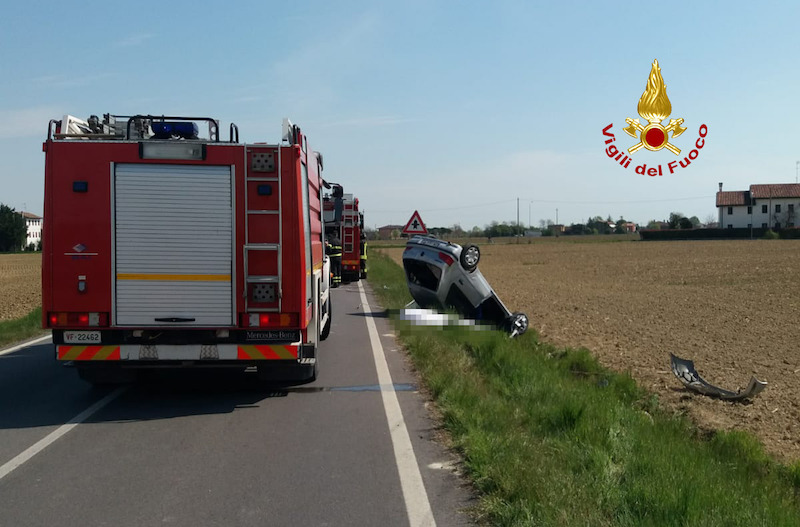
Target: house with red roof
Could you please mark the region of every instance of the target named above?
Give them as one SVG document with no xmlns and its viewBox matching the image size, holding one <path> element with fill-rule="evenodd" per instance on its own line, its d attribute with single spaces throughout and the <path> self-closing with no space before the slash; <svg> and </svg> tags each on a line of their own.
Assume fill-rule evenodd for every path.
<svg viewBox="0 0 800 527">
<path fill-rule="evenodd" d="M 800 219 L 797 215 L 800 211 L 800 184 L 762 184 L 750 185 L 749 190 L 737 191 L 723 191 L 721 182 L 716 197 L 716 205 L 718 209 L 719 228 L 769 228 L 778 230 L 785 227 L 794 227 L 800 224 Z"/>
</svg>

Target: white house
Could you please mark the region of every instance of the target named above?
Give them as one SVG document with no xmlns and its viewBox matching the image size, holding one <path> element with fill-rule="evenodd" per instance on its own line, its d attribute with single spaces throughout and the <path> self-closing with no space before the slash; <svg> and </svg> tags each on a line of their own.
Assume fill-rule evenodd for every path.
<svg viewBox="0 0 800 527">
<path fill-rule="evenodd" d="M 800 184 L 767 184 L 751 185 L 747 191 L 723 191 L 721 182 L 716 197 L 716 205 L 718 209 L 719 228 L 765 228 L 780 229 L 784 227 L 794 227 L 800 225 L 800 219 L 797 215 L 800 210 Z"/>
<path fill-rule="evenodd" d="M 31 244 L 37 245 L 41 240 L 43 218 L 31 213 L 24 211 L 20 213 L 26 221 L 27 231 L 27 239 L 25 245 L 26 248 Z"/>
</svg>

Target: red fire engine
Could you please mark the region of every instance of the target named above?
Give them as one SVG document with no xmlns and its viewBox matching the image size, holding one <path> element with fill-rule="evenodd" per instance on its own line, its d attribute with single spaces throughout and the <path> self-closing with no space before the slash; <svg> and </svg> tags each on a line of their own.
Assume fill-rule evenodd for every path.
<svg viewBox="0 0 800 527">
<path fill-rule="evenodd" d="M 240 144 L 237 126 L 231 123 L 228 141 L 220 141 L 219 121 L 209 118 L 138 115 L 127 117 L 107 115 L 85 121 L 69 116 L 49 123 L 45 152 L 45 216 L 49 221 L 43 235 L 42 283 L 43 326 L 52 331 L 58 361 L 72 361 L 82 378 L 93 383 L 128 381 L 137 368 L 173 366 L 228 366 L 246 369 L 254 366 L 263 379 L 306 381 L 316 377 L 319 342 L 330 332 L 329 262 L 324 253 L 322 156 L 310 149 L 300 128 L 284 119 L 282 142 L 275 144 Z M 198 123 L 208 127 L 208 137 L 200 137 Z"/>
<path fill-rule="evenodd" d="M 341 242 L 342 251 L 341 270 L 343 281 L 356 281 L 367 276 L 367 249 L 366 238 L 364 234 L 364 215 L 359 210 L 359 200 L 351 194 L 343 193 L 340 185 L 333 184 L 340 190 L 333 195 L 341 195 L 341 205 L 334 205 L 335 200 L 326 199 L 324 203 L 325 217 L 325 229 L 329 236 L 336 236 Z M 334 213 L 337 207 L 341 207 L 342 212 L 340 216 Z"/>
</svg>

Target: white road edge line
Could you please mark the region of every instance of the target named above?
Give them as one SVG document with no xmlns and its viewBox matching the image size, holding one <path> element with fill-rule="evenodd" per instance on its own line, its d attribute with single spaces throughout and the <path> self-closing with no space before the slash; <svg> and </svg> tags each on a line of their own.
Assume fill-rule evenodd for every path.
<svg viewBox="0 0 800 527">
<path fill-rule="evenodd" d="M 0 481 L 17 468 L 24 464 L 51 444 L 70 431 L 76 426 L 83 422 L 123 393 L 128 388 L 123 386 L 117 389 L 102 399 L 96 402 L 85 410 L 57 429 L 0 467 Z"/>
<path fill-rule="evenodd" d="M 410 527 L 422 526 L 435 527 L 436 524 L 424 485 L 419 467 L 397 397 L 391 376 L 375 322 L 370 316 L 365 316 L 383 402 L 392 442 Z M 360 280 L 358 283 L 361 300 L 365 315 L 370 315 L 372 311 L 368 303 L 364 287 Z"/>
<path fill-rule="evenodd" d="M 51 339 L 53 337 L 50 335 L 45 335 L 45 336 L 15 346 L 4 350 L 0 350 L 0 356 L 17 351 L 24 348 L 44 342 Z"/>
</svg>

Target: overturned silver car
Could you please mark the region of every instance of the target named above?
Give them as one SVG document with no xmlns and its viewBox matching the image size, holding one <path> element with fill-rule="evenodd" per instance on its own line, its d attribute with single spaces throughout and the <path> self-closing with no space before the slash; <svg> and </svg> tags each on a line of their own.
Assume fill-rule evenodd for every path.
<svg viewBox="0 0 800 527">
<path fill-rule="evenodd" d="M 480 258 L 480 251 L 477 245 L 460 245 L 429 237 L 414 236 L 407 243 L 403 256 L 403 264 L 409 290 L 416 304 L 423 308 L 446 309 L 454 309 L 466 318 L 486 322 L 504 330 L 514 337 L 522 334 L 528 329 L 528 317 L 523 313 L 509 311 L 477 268 Z"/>
</svg>

